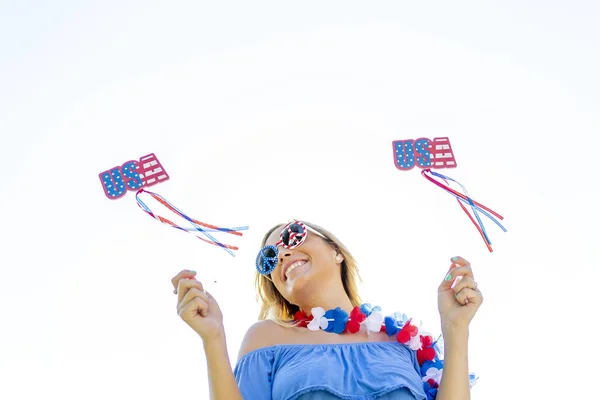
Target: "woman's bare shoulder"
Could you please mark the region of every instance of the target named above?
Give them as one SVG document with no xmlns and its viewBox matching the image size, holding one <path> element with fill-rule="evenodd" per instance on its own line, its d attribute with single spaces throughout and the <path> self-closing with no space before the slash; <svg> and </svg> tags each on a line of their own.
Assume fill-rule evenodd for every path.
<svg viewBox="0 0 600 400">
<path fill-rule="evenodd" d="M 272 320 L 267 319 L 256 322 L 247 331 L 240 347 L 238 359 L 249 352 L 261 348 L 287 343 L 294 332 L 295 328 L 282 326 Z"/>
</svg>

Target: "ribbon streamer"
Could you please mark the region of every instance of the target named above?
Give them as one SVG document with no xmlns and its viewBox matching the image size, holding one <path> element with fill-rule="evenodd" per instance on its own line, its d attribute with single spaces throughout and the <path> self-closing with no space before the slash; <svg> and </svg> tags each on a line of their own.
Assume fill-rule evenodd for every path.
<svg viewBox="0 0 600 400">
<path fill-rule="evenodd" d="M 424 177 L 456 198 L 461 207 L 478 230 L 489 251 L 492 252 L 491 243 L 480 217 L 478 211 L 490 219 L 506 233 L 506 229 L 494 216 L 501 220 L 505 219 L 501 215 L 481 204 L 471 199 L 465 187 L 457 181 L 451 178 L 430 170 L 431 169 L 425 169 L 420 172 Z M 452 181 L 460 186 L 464 193 L 464 195 L 449 187 L 448 181 Z M 470 206 L 475 218 L 475 220 L 463 204 L 466 203 Z M 446 185 L 427 175 L 428 173 L 445 181 Z"/>
<path fill-rule="evenodd" d="M 149 215 L 162 223 L 169 225 L 174 228 L 190 233 L 197 231 L 205 235 L 208 239 L 194 235 L 199 239 L 205 242 L 221 247 L 231 255 L 235 257 L 233 250 L 238 250 L 238 246 L 223 244 L 211 235 L 209 232 L 222 232 L 239 236 L 244 235 L 239 231 L 248 230 L 248 226 L 229 228 L 223 228 L 213 225 L 204 223 L 189 217 L 169 202 L 163 197 L 156 193 L 148 191 L 143 188 L 137 191 L 136 196 L 137 203 L 140 208 Z M 195 228 L 184 228 L 161 216 L 154 214 L 150 209 L 139 197 L 142 192 L 147 193 L 164 206 L 176 214 L 190 222 Z"/>
</svg>

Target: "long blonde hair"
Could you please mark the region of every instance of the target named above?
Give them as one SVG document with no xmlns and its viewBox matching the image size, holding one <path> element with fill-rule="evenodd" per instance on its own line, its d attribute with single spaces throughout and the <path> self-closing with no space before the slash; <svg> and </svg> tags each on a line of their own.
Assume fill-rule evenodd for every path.
<svg viewBox="0 0 600 400">
<path fill-rule="evenodd" d="M 285 299 L 279 292 L 271 280 L 257 271 L 255 277 L 255 282 L 257 293 L 257 299 L 260 305 L 259 320 L 271 319 L 283 326 L 291 326 L 294 314 L 300 310 L 298 306 L 292 304 Z M 358 291 L 358 283 L 362 282 L 359 273 L 357 264 L 354 258 L 347 248 L 332 234 L 328 231 L 314 224 L 302 221 L 304 224 L 323 235 L 323 239 L 339 253 L 343 256 L 344 260 L 341 265 L 341 275 L 343 286 L 353 306 L 360 306 L 361 300 Z M 287 224 L 278 224 L 269 230 L 265 235 L 262 241 L 261 248 L 265 246 L 266 242 L 271 234 L 278 228 L 282 228 Z"/>
</svg>

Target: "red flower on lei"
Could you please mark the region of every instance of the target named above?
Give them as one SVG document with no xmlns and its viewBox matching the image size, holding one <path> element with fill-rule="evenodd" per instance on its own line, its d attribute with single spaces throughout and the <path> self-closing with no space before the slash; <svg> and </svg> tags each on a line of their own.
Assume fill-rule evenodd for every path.
<svg viewBox="0 0 600 400">
<path fill-rule="evenodd" d="M 308 323 L 313 320 L 313 315 L 309 316 L 302 310 L 298 311 L 294 314 L 294 321 L 297 322 L 299 327 L 307 327 Z"/>
<path fill-rule="evenodd" d="M 366 314 L 362 313 L 359 306 L 353 308 L 350 314 L 344 333 L 355 333 L 359 331 L 361 323 L 366 320 Z"/>
<path fill-rule="evenodd" d="M 426 361 L 431 361 L 435 358 L 436 354 L 435 350 L 433 347 L 433 338 L 428 335 L 426 336 L 421 336 L 420 338 L 422 345 L 421 349 L 417 350 L 417 358 L 420 366 Z"/>
<path fill-rule="evenodd" d="M 409 319 L 406 323 L 400 330 L 397 334 L 397 341 L 403 344 L 404 344 L 408 343 L 411 339 L 411 338 L 416 336 L 418 333 L 418 328 L 410 323 L 412 319 Z"/>
</svg>

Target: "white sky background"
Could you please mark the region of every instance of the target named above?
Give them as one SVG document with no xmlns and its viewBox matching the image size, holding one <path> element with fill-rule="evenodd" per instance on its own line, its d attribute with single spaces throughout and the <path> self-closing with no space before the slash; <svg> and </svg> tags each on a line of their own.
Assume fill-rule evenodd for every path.
<svg viewBox="0 0 600 400">
<path fill-rule="evenodd" d="M 334 232 L 358 258 L 364 281 L 363 298 L 390 311 L 403 311 L 422 319 L 434 334 L 439 330 L 435 291 L 455 254 L 470 260 L 486 300 L 471 326 L 470 367 L 482 377 L 473 391 L 473 399 L 590 398 L 595 391 L 589 373 L 598 354 L 593 316 L 597 311 L 597 191 L 594 186 L 600 140 L 599 7 L 591 1 L 477 2 L 311 2 L 210 2 L 174 1 L 32 2 L 0 1 L 0 96 L 2 248 L 0 263 L 0 399 L 208 398 L 202 342 L 177 316 L 170 278 L 183 268 L 196 269 L 223 309 L 233 365 L 245 330 L 257 317 L 253 285 L 254 258 L 265 229 L 294 217 L 314 222 Z M 133 191 L 113 202 L 105 197 L 97 175 L 108 168 L 154 151 L 172 178 L 152 188 L 194 218 L 221 226 L 251 225 L 236 256 L 152 220 L 137 207 Z M 473 226 L 454 199 L 421 177 L 417 168 L 407 173 L 394 168 L 391 141 L 449 135 L 459 167 L 444 172 L 464 184 L 473 198 L 505 216 L 506 234 L 484 218 L 495 252 L 490 254 Z"/>
</svg>

